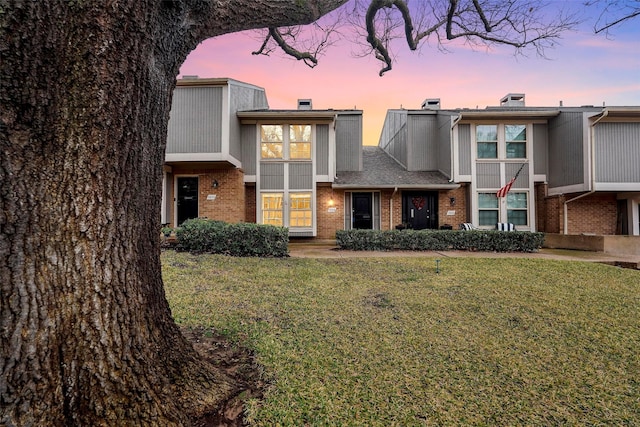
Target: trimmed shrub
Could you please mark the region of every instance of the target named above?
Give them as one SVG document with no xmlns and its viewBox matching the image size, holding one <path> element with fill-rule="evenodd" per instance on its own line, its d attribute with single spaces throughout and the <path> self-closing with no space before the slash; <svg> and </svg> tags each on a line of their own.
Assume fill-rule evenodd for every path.
<svg viewBox="0 0 640 427">
<path fill-rule="evenodd" d="M 533 252 L 539 250 L 542 246 L 544 239 L 544 233 L 514 231 L 508 232 L 489 230 L 475 230 L 471 231 L 451 230 L 340 230 L 336 232 L 336 242 L 341 249 L 356 250 L 369 250 L 386 251 L 399 250 L 432 251 L 461 250 L 499 252 Z"/>
<path fill-rule="evenodd" d="M 288 257 L 288 228 L 250 223 L 243 223 L 231 224 L 221 221 L 201 219 L 192 219 L 186 221 L 176 230 L 177 250 L 195 253 L 209 253 L 222 254 L 241 257 Z"/>
</svg>

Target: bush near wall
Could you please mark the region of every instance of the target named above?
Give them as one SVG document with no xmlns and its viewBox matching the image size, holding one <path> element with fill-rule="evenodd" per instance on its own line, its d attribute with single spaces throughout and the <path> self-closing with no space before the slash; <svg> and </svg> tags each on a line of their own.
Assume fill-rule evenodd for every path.
<svg viewBox="0 0 640 427">
<path fill-rule="evenodd" d="M 399 250 L 432 251 L 460 250 L 502 252 L 534 252 L 541 248 L 544 240 L 544 233 L 510 231 L 512 232 L 481 230 L 466 231 L 450 230 L 387 230 L 383 231 L 373 230 L 337 230 L 336 235 L 336 242 L 341 249 L 354 250 L 369 250 L 386 251 Z"/>
<path fill-rule="evenodd" d="M 244 257 L 288 257 L 288 228 L 250 223 L 238 223 L 232 224 L 221 221 L 200 219 L 186 220 L 176 231 L 177 250 L 198 253 L 210 253 Z"/>
</svg>

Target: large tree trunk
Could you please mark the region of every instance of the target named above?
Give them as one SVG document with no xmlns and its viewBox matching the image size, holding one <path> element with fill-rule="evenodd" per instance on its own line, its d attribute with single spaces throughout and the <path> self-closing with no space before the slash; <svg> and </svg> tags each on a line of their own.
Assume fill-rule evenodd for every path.
<svg viewBox="0 0 640 427">
<path fill-rule="evenodd" d="M 155 49 L 159 31 L 172 31 L 163 23 L 163 10 L 135 1 L 118 11 L 60 5 L 49 7 L 45 1 L 25 1 L 8 19 L 2 18 L 0 117 L 0 262 L 2 347 L 0 351 L 2 425 L 162 425 L 183 424 L 195 411 L 213 407 L 232 390 L 211 368 L 199 361 L 174 324 L 164 295 L 159 261 L 160 185 L 170 98 L 179 64 L 190 49 L 178 43 L 166 47 L 174 52 L 163 57 Z"/>
<path fill-rule="evenodd" d="M 162 286 L 159 242 L 161 174 L 171 96 L 180 64 L 198 42 L 209 36 L 261 26 L 310 22 L 346 0 L 287 1 L 239 0 L 225 2 L 196 0 L 66 1 L 0 0 L 0 426 L 182 425 L 212 409 L 232 393 L 233 385 L 211 366 L 200 360 L 173 322 Z"/>
</svg>

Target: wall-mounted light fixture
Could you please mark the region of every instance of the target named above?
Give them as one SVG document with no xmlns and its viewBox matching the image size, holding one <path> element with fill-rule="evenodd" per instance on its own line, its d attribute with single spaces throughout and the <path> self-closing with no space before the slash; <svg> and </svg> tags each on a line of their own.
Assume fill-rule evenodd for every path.
<svg viewBox="0 0 640 427">
<path fill-rule="evenodd" d="M 455 197 L 451 197 L 449 198 L 450 200 L 450 206 L 455 206 L 456 202 L 456 198 Z"/>
<path fill-rule="evenodd" d="M 333 197 L 331 197 L 328 202 L 328 206 L 331 207 L 333 207 L 335 203 Z"/>
<path fill-rule="evenodd" d="M 211 186 L 213 187 L 211 188 L 218 188 L 219 184 L 218 181 L 214 179 L 212 182 Z"/>
</svg>

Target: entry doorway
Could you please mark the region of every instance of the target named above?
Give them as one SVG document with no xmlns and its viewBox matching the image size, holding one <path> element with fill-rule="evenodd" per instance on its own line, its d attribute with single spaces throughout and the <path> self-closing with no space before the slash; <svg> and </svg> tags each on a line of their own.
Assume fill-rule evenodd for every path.
<svg viewBox="0 0 640 427">
<path fill-rule="evenodd" d="M 176 182 L 176 204 L 177 220 L 176 225 L 181 225 L 185 220 L 198 218 L 198 176 L 195 177 L 177 177 Z"/>
<path fill-rule="evenodd" d="M 353 222 L 352 229 L 373 229 L 373 206 L 372 193 L 354 193 L 352 194 L 353 212 L 352 220 Z"/>
<path fill-rule="evenodd" d="M 419 230 L 424 229 L 438 229 L 438 192 L 403 192 L 402 199 L 402 211 L 403 223 L 407 224 L 408 228 Z"/>
</svg>

